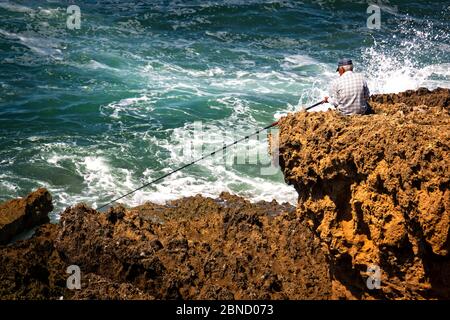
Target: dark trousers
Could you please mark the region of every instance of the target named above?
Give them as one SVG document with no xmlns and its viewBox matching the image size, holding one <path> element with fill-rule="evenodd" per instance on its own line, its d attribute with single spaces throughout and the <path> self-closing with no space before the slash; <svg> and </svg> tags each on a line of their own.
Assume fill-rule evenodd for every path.
<svg viewBox="0 0 450 320">
<path fill-rule="evenodd" d="M 374 110 L 373 109 L 370 105 L 371 104 L 367 103 L 366 111 L 365 111 L 364 115 L 368 115 L 375 114 Z"/>
</svg>

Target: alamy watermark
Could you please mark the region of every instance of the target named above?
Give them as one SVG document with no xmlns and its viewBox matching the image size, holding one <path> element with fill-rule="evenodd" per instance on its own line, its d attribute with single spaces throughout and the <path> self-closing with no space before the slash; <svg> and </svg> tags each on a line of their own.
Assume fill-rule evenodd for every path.
<svg viewBox="0 0 450 320">
<path fill-rule="evenodd" d="M 377 29 L 377 30 L 381 29 L 382 20 L 381 17 L 381 12 L 383 11 L 391 13 L 395 13 L 398 12 L 398 8 L 399 7 L 390 5 L 389 1 L 387 0 L 380 0 L 376 1 L 370 1 L 368 7 L 366 11 L 369 16 L 367 19 L 367 28 L 370 29 Z"/>
<path fill-rule="evenodd" d="M 69 30 L 80 29 L 81 29 L 81 11 L 79 6 L 75 5 L 71 5 L 67 8 L 66 12 L 70 15 L 68 16 L 66 21 L 66 25 Z"/>
<path fill-rule="evenodd" d="M 75 265 L 71 265 L 67 267 L 66 272 L 66 273 L 70 274 L 66 281 L 66 287 L 70 290 L 77 290 L 81 289 L 81 270 L 79 266 Z"/>
<path fill-rule="evenodd" d="M 381 10 L 379 6 L 377 5 L 370 5 L 367 9 L 367 13 L 371 15 L 367 18 L 367 27 L 370 29 L 381 29 Z"/>
<path fill-rule="evenodd" d="M 367 288 L 370 290 L 381 289 L 381 280 L 382 272 L 380 267 L 376 265 L 369 265 L 367 269 L 367 273 L 369 276 L 366 281 Z"/>
</svg>

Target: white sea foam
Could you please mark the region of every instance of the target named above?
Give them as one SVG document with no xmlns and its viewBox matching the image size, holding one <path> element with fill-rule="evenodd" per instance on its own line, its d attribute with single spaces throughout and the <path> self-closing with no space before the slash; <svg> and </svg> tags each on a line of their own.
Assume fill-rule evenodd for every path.
<svg viewBox="0 0 450 320">
<path fill-rule="evenodd" d="M 212 159 L 206 159 L 196 165 L 201 174 L 190 172 L 180 172 L 167 178 L 155 185 L 140 191 L 121 201 L 129 205 L 136 205 L 146 201 L 150 201 L 159 203 L 185 196 L 191 196 L 197 194 L 214 197 L 218 196 L 222 191 L 227 191 L 245 196 L 255 201 L 262 200 L 269 201 L 273 199 L 295 203 L 297 195 L 293 188 L 285 185 L 282 181 L 276 182 L 262 178 L 250 176 L 225 163 L 218 156 Z M 182 127 L 173 129 L 170 139 L 156 139 L 150 135 L 143 135 L 137 138 L 159 147 L 169 152 L 170 156 L 165 155 L 162 161 L 167 168 L 158 172 L 148 169 L 144 171 L 145 181 L 149 181 L 169 171 L 193 160 L 202 154 L 183 153 L 182 150 L 188 145 L 196 146 L 201 145 L 213 150 L 222 146 L 224 142 L 229 143 L 238 138 L 247 134 L 260 124 L 253 118 L 252 109 L 247 101 L 231 93 L 214 99 L 221 110 L 227 109 L 232 111 L 228 118 L 206 123 L 205 131 L 202 138 L 191 136 L 194 124 L 189 123 Z M 282 87 L 287 82 L 295 83 L 297 75 L 289 71 L 280 72 L 269 70 L 265 72 L 259 72 L 251 73 L 239 70 L 235 72 L 236 78 L 230 77 L 224 78 L 225 72 L 220 68 L 213 68 L 202 71 L 193 70 L 182 68 L 176 65 L 166 64 L 156 67 L 150 64 L 141 70 L 153 83 L 157 82 L 161 87 L 160 92 L 172 95 L 176 92 L 190 94 L 204 95 L 209 93 L 197 91 L 198 86 L 202 84 L 202 78 L 214 78 L 208 83 L 211 88 L 217 86 L 225 88 L 229 91 L 248 91 L 269 93 L 280 92 L 287 93 L 289 89 Z M 102 110 L 109 109 L 108 115 L 118 118 L 123 106 L 129 106 L 139 102 L 134 98 L 122 100 L 111 104 Z M 128 192 L 139 185 L 139 177 L 134 176 L 128 179 L 129 188 L 124 188 L 123 177 L 114 176 L 121 181 L 115 181 L 119 187 L 105 193 L 110 194 L 115 191 L 117 195 Z M 251 152 L 267 153 L 267 141 L 258 141 L 252 146 Z M 229 150 L 228 157 L 241 152 L 247 146 L 240 146 Z M 229 128 L 236 128 L 236 136 L 232 137 L 225 135 Z M 111 173 L 96 171 L 110 177 Z M 189 113 L 183 110 L 176 110 L 180 112 Z M 91 171 L 87 177 L 93 176 Z M 198 79 L 192 82 L 192 77 Z M 172 108 L 165 106 L 168 111 Z"/>
<path fill-rule="evenodd" d="M 175 176 L 171 176 L 155 186 L 153 192 L 140 192 L 133 201 L 140 201 L 144 200 L 160 202 L 185 196 L 200 194 L 213 197 L 218 196 L 223 190 L 249 197 L 255 201 L 275 199 L 279 201 L 296 202 L 297 195 L 294 189 L 281 182 L 275 182 L 261 178 L 248 176 L 223 162 L 219 153 L 216 157 L 208 158 L 197 164 L 204 174 L 194 175 L 184 172 L 179 172 Z M 237 129 L 234 137 L 226 134 L 232 124 L 236 127 L 240 123 L 236 120 L 239 115 L 249 113 L 250 109 L 237 99 L 229 98 L 221 98 L 221 103 L 228 104 L 228 107 L 233 109 L 233 113 L 228 119 L 210 123 L 204 126 L 202 136 L 193 136 L 194 124 L 187 124 L 183 127 L 174 129 L 170 140 L 163 139 L 154 141 L 170 152 L 170 157 L 166 160 L 168 166 L 174 168 L 191 161 L 202 154 L 182 153 L 189 144 L 195 150 L 198 145 L 213 150 L 219 148 L 225 143 L 230 143 L 235 139 L 249 133 L 247 129 Z M 252 140 L 251 152 L 255 152 L 259 149 L 267 150 L 267 141 Z M 232 157 L 247 147 L 243 144 L 236 148 L 230 148 L 228 155 Z M 147 170 L 146 174 L 151 174 L 154 179 L 157 175 L 151 170 Z M 243 190 L 235 189 L 238 185 L 243 186 Z M 254 119 L 249 121 L 250 127 L 252 122 L 257 123 Z"/>
<path fill-rule="evenodd" d="M 45 137 L 41 136 L 31 136 L 26 139 L 28 140 L 34 142 L 45 139 Z"/>
<path fill-rule="evenodd" d="M 118 71 L 119 69 L 114 68 L 102 63 L 95 60 L 90 60 L 90 61 L 87 65 L 83 65 L 83 67 L 85 66 L 91 69 L 104 69 Z"/>
<path fill-rule="evenodd" d="M 382 53 L 378 58 L 380 62 L 373 70 L 369 69 L 367 78 L 369 87 L 372 93 L 396 93 L 408 90 L 413 90 L 424 86 L 432 89 L 439 86 L 450 87 L 450 76 L 448 70 L 449 64 L 428 65 L 423 67 L 417 66 L 407 60 L 402 62 L 386 56 Z M 432 76 L 441 76 L 442 78 L 438 80 L 433 80 Z"/>
<path fill-rule="evenodd" d="M 12 192 L 15 193 L 19 190 L 19 186 L 16 184 L 6 180 L 3 180 L 4 179 L 0 177 L 2 180 L 0 180 L 0 190 L 2 189 L 6 189 L 7 192 L 10 193 Z"/>
<path fill-rule="evenodd" d="M 86 185 L 86 194 L 92 197 L 91 202 L 106 192 L 106 194 L 111 194 L 116 190 L 120 189 L 121 183 L 113 176 L 113 172 L 106 158 L 98 156 L 88 156 L 80 161 L 75 163 L 77 173 L 82 176 Z M 123 169 L 118 169 L 115 171 L 123 171 Z"/>
<path fill-rule="evenodd" d="M 45 157 L 44 158 L 47 163 L 55 167 L 64 168 L 65 168 L 63 164 L 60 162 L 63 162 L 65 160 L 73 161 L 75 157 L 73 156 L 75 155 L 59 154 L 55 152 L 51 152 L 49 155 L 45 155 Z"/>
<path fill-rule="evenodd" d="M 111 103 L 107 105 L 100 108 L 100 111 L 104 116 L 108 116 L 112 118 L 119 119 L 124 115 L 129 115 L 133 116 L 138 115 L 144 115 L 144 112 L 147 118 L 150 112 L 154 110 L 153 106 L 151 104 L 151 99 L 146 95 L 140 97 L 126 98 L 121 100 L 117 102 Z"/>
<path fill-rule="evenodd" d="M 167 172 L 191 161 L 196 157 L 202 155 L 182 152 L 187 145 L 197 146 L 202 145 L 206 148 L 216 149 L 222 146 L 224 142 L 229 143 L 238 138 L 226 134 L 232 124 L 236 127 L 236 136 L 242 136 L 249 133 L 249 128 L 258 124 L 255 120 L 250 117 L 251 110 L 247 103 L 236 97 L 225 97 L 220 99 L 221 104 L 232 110 L 231 116 L 227 119 L 218 120 L 205 124 L 204 133 L 201 137 L 192 136 L 195 124 L 188 123 L 183 127 L 172 129 L 172 133 L 168 139 L 161 138 L 157 139 L 151 135 L 143 134 L 136 138 L 149 144 L 154 144 L 170 153 L 163 156 L 155 153 L 148 156 L 159 158 L 166 168 L 159 172 L 147 167 L 142 176 L 133 174 L 131 168 L 113 168 L 105 156 L 99 157 L 88 157 L 81 161 L 82 165 L 77 166 L 78 173 L 82 176 L 88 188 L 95 196 L 91 197 L 90 202 L 101 206 L 99 194 L 112 198 L 128 192 L 142 185 L 143 181 L 149 181 L 158 177 Z M 279 201 L 295 203 L 297 196 L 295 190 L 281 182 L 275 182 L 261 178 L 249 176 L 224 163 L 218 154 L 215 158 L 208 158 L 197 164 L 195 172 L 183 171 L 175 174 L 154 185 L 139 191 L 132 195 L 119 201 L 131 206 L 140 204 L 146 201 L 150 201 L 160 203 L 177 198 L 199 194 L 216 198 L 222 191 L 227 191 L 247 197 L 254 201 L 265 200 L 270 201 L 274 198 Z M 267 150 L 267 141 L 252 141 L 251 153 L 260 150 Z M 229 155 L 240 153 L 245 146 L 229 149 Z M 240 128 L 240 123 L 245 124 L 247 128 Z"/>
<path fill-rule="evenodd" d="M 47 8 L 43 8 L 39 7 L 39 13 L 43 14 L 47 16 L 53 16 L 59 13 L 60 12 L 62 12 L 62 9 L 58 8 L 53 8 L 49 9 Z"/>
<path fill-rule="evenodd" d="M 46 38 L 42 37 L 35 33 L 31 32 L 15 33 L 0 29 L 0 35 L 13 40 L 18 40 L 22 44 L 27 47 L 36 54 L 44 56 L 51 56 L 54 58 L 61 58 L 59 57 L 62 53 L 60 44 L 57 39 Z"/>
<path fill-rule="evenodd" d="M 169 179 L 160 183 L 153 188 L 136 192 L 130 200 L 126 199 L 125 202 L 131 206 L 141 204 L 147 201 L 158 203 L 162 203 L 184 197 L 193 196 L 199 194 L 208 197 L 217 198 L 221 192 L 228 192 L 246 197 L 253 202 L 262 201 L 271 201 L 274 199 L 280 202 L 288 202 L 295 205 L 297 198 L 297 194 L 294 188 L 283 183 L 277 183 L 264 180 L 251 179 L 251 184 L 247 185 L 247 190 L 241 192 L 237 192 L 229 187 L 229 186 L 238 182 L 226 179 L 230 177 L 223 176 L 220 180 L 211 181 L 195 179 L 191 177 L 186 176 L 184 177 L 176 177 L 176 179 Z"/>
<path fill-rule="evenodd" d="M 146 201 L 161 203 L 182 197 L 200 194 L 205 196 L 216 197 L 223 191 L 227 191 L 249 197 L 253 201 L 265 200 L 269 201 L 273 199 L 295 203 L 296 199 L 296 194 L 292 187 L 287 186 L 283 183 L 267 181 L 261 178 L 254 178 L 236 171 L 232 168 L 227 167 L 216 159 L 207 159 L 198 165 L 205 171 L 203 175 L 181 172 L 167 178 L 159 183 L 138 192 L 120 201 L 131 206 L 140 204 Z M 47 163 L 57 166 L 61 159 L 67 159 L 73 162 L 78 175 L 82 177 L 85 185 L 82 194 L 73 195 L 64 190 L 55 191 L 57 204 L 59 208 L 78 202 L 86 202 L 94 207 L 103 204 L 108 197 L 112 198 L 128 192 L 140 186 L 143 182 L 153 179 L 189 161 L 188 155 L 178 154 L 174 148 L 181 148 L 181 145 L 192 137 L 181 135 L 181 130 L 177 130 L 177 134 L 173 135 L 174 140 L 158 139 L 149 139 L 167 150 L 173 150 L 172 156 L 163 161 L 167 166 L 164 170 L 158 171 L 148 168 L 142 177 L 134 175 L 131 168 L 118 168 L 111 165 L 106 154 L 102 156 L 88 156 L 82 157 L 78 156 L 50 155 Z M 212 139 L 210 134 L 206 134 L 205 144 L 218 142 Z M 244 190 L 238 192 L 233 186 L 240 185 L 245 186 Z M 194 139 L 193 143 L 201 143 Z M 237 150 L 230 150 L 231 153 Z"/>
<path fill-rule="evenodd" d="M 288 68 L 295 68 L 303 66 L 314 65 L 318 65 L 319 63 L 318 61 L 306 55 L 289 55 L 291 56 L 286 56 L 284 59 L 283 67 Z"/>
<path fill-rule="evenodd" d="M 28 7 L 10 2 L 8 1 L 1 1 L 0 4 L 0 8 L 4 9 L 11 12 L 26 13 L 32 13 L 36 11 Z"/>
<path fill-rule="evenodd" d="M 446 48 L 445 44 L 448 44 L 450 35 L 447 33 L 439 31 L 439 27 L 430 21 L 407 16 L 402 18 L 402 22 L 389 41 L 375 41 L 373 46 L 362 51 L 363 64 L 365 65 L 365 71 L 369 80 L 369 84 L 373 93 L 395 93 L 424 86 L 428 87 L 432 89 L 438 86 L 450 87 L 450 79 L 448 71 L 449 64 L 436 62 L 440 60 L 446 61 L 445 56 Z M 396 44 L 392 46 L 391 42 Z M 426 57 L 423 55 L 427 53 Z"/>
</svg>

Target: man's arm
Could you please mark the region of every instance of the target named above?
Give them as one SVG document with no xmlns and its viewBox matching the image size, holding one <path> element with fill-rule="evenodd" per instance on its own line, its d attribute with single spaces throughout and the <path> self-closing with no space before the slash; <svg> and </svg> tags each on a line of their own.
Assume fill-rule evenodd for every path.
<svg viewBox="0 0 450 320">
<path fill-rule="evenodd" d="M 338 105 L 338 97 L 339 95 L 337 81 L 334 81 L 331 86 L 331 91 L 330 89 L 331 95 L 330 97 L 325 97 L 324 102 L 327 102 L 335 106 L 336 108 Z"/>
</svg>

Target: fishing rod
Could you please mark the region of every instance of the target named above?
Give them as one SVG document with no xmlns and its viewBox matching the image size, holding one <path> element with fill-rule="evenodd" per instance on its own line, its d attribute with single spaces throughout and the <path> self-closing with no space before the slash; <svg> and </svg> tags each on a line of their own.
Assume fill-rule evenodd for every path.
<svg viewBox="0 0 450 320">
<path fill-rule="evenodd" d="M 114 199 L 100 207 L 95 210 L 100 210 L 124 198 L 161 180 L 198 162 L 206 158 L 214 155 L 217 153 L 237 144 L 238 143 L 260 133 L 277 125 L 278 121 L 275 122 L 248 135 L 227 145 L 191 162 L 180 167 L 170 172 L 165 174 L 160 177 L 149 182 L 115 199 Z M 315 104 L 304 109 L 305 111 L 313 108 L 324 103 L 324 100 Z"/>
</svg>

